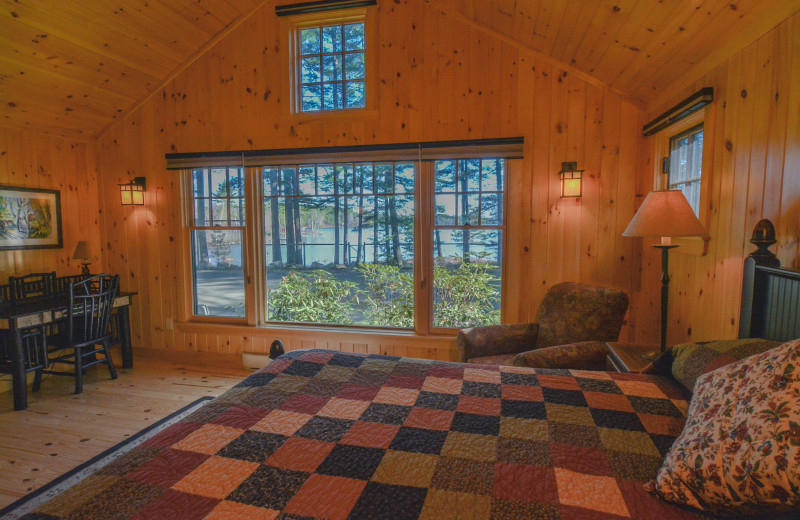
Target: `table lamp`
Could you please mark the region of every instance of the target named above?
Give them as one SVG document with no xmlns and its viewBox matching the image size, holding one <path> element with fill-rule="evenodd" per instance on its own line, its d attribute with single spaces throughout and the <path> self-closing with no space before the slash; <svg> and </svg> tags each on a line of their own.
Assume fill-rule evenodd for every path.
<svg viewBox="0 0 800 520">
<path fill-rule="evenodd" d="M 88 241 L 79 241 L 75 249 L 72 259 L 81 260 L 82 271 L 81 274 L 86 276 L 90 276 L 89 267 L 91 256 L 91 254 L 89 246 Z"/>
<path fill-rule="evenodd" d="M 705 231 L 685 197 L 680 190 L 666 190 L 662 191 L 651 191 L 622 234 L 628 237 L 661 237 L 661 243 L 652 246 L 661 250 L 662 259 L 661 316 L 661 329 L 660 346 L 662 354 L 666 350 L 668 305 L 668 287 L 670 279 L 668 272 L 668 256 L 669 250 L 679 246 L 671 243 L 671 238 L 678 237 L 705 236 Z M 654 359 L 660 354 L 657 350 L 643 355 L 647 359 Z"/>
</svg>

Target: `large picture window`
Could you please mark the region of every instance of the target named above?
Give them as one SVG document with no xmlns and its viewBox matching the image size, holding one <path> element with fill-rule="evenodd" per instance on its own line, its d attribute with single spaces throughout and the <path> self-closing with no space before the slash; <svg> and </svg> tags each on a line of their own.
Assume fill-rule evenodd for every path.
<svg viewBox="0 0 800 520">
<path fill-rule="evenodd" d="M 238 322 L 253 325 L 341 326 L 414 331 L 418 334 L 448 334 L 457 329 L 502 322 L 504 244 L 506 238 L 505 217 L 507 181 L 517 142 L 498 147 L 498 155 L 478 156 L 474 150 L 448 143 L 432 152 L 372 149 L 331 153 L 315 150 L 307 157 L 300 151 L 280 151 L 281 162 L 267 155 L 239 156 L 242 166 L 214 166 L 184 169 L 185 247 L 187 268 L 183 280 L 190 302 L 185 309 L 186 319 Z"/>
</svg>

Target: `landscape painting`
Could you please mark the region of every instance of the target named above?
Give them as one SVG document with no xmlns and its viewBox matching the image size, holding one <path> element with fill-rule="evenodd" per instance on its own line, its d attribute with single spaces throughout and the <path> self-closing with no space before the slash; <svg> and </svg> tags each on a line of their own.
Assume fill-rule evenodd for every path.
<svg viewBox="0 0 800 520">
<path fill-rule="evenodd" d="M 51 190 L 5 186 L 0 186 L 0 250 L 54 248 L 62 248 L 62 238 L 60 206 L 60 195 L 58 190 Z"/>
</svg>

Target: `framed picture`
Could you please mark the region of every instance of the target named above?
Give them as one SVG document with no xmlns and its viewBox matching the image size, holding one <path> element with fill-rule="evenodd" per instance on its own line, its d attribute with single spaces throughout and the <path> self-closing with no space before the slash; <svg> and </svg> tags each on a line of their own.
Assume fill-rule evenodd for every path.
<svg viewBox="0 0 800 520">
<path fill-rule="evenodd" d="M 63 241 L 61 223 L 60 192 L 56 190 L 52 190 L 7 186 L 0 186 L 0 250 L 63 248 Z"/>
</svg>

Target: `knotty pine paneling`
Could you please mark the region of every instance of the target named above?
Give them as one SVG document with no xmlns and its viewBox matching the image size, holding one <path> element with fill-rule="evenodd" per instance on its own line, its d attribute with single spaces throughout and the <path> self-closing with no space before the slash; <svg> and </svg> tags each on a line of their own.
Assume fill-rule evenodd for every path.
<svg viewBox="0 0 800 520">
<path fill-rule="evenodd" d="M 165 171 L 164 153 L 237 149 L 281 148 L 393 142 L 524 136 L 525 152 L 520 175 L 509 179 L 506 320 L 512 322 L 531 321 L 548 286 L 568 280 L 608 285 L 629 291 L 636 309 L 642 268 L 636 260 L 636 241 L 619 236 L 633 214 L 637 190 L 638 132 L 645 119 L 639 106 L 537 58 L 531 51 L 454 19 L 423 0 L 381 2 L 378 7 L 378 97 L 376 110 L 339 116 L 290 116 L 287 79 L 282 72 L 287 56 L 284 36 L 271 4 L 256 13 L 97 142 L 104 255 L 110 271 L 122 273 L 122 288 L 140 292 L 139 303 L 133 310 L 133 339 L 136 346 L 165 349 L 237 353 L 243 350 L 264 352 L 275 335 L 288 338 L 290 347 L 320 346 L 344 350 L 377 351 L 446 359 L 455 358 L 454 338 L 365 337 L 320 331 L 277 334 L 273 331 L 179 324 L 166 331 L 166 319 L 178 316 L 178 240 L 182 232 L 178 192 L 178 173 Z M 583 199 L 560 199 L 557 173 L 562 161 L 575 160 L 587 170 Z M 134 209 L 119 206 L 116 184 L 136 175 L 147 176 L 146 206 Z M 640 327 L 635 313 L 630 315 L 621 339 L 656 339 L 658 330 Z"/>
<path fill-rule="evenodd" d="M 5 185 L 59 190 L 61 198 L 61 212 L 64 248 L 58 249 L 45 249 L 0 251 L 0 283 L 7 283 L 8 276 L 56 270 L 59 275 L 80 273 L 80 264 L 70 258 L 79 240 L 87 240 L 94 255 L 90 268 L 95 272 L 99 272 L 103 266 L 100 242 L 100 222 L 97 175 L 93 145 L 23 130 L 0 128 L 0 184 Z"/>
<path fill-rule="evenodd" d="M 743 258 L 756 248 L 749 243 L 753 227 L 762 218 L 769 218 L 776 226 L 778 242 L 773 248 L 786 268 L 800 269 L 800 121 L 800 14 L 796 14 L 721 65 L 662 103 L 648 107 L 648 113 L 655 115 L 701 87 L 712 86 L 715 90 L 713 140 L 706 143 L 705 151 L 713 153 L 713 165 L 710 185 L 703 188 L 711 190 L 708 255 L 700 257 L 681 254 L 679 248 L 671 253 L 670 266 L 672 281 L 670 288 L 669 342 L 737 337 Z M 645 246 L 643 257 L 644 270 L 641 284 L 653 285 L 641 303 L 647 308 L 658 309 L 659 253 Z M 652 138 L 642 146 L 642 186 L 653 187 Z M 638 322 L 651 321 L 658 327 L 658 315 L 637 315 Z"/>
</svg>

